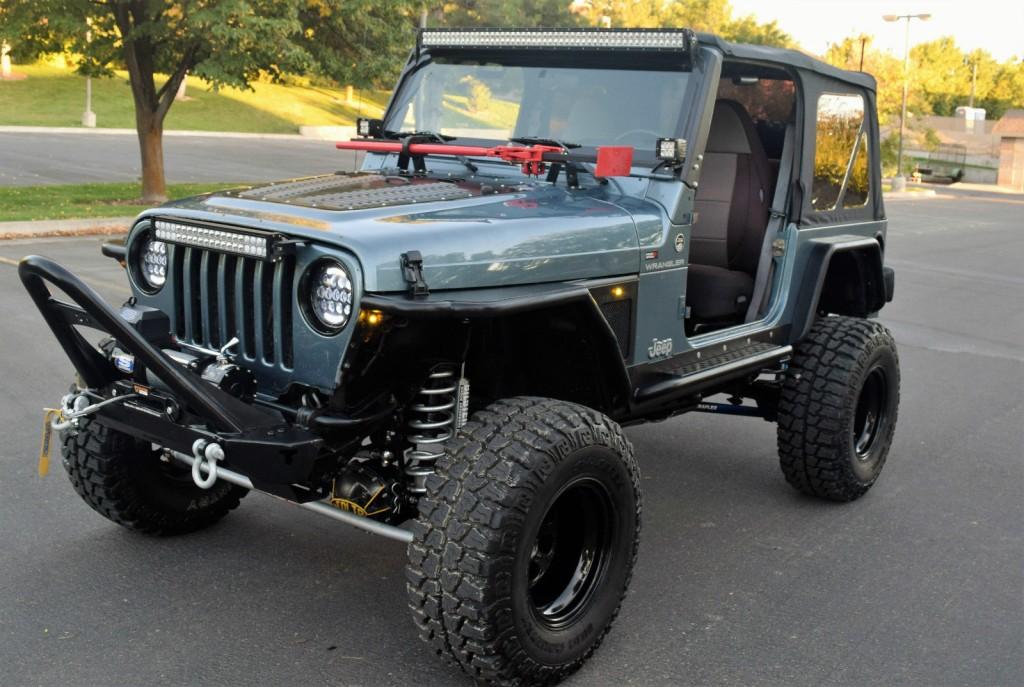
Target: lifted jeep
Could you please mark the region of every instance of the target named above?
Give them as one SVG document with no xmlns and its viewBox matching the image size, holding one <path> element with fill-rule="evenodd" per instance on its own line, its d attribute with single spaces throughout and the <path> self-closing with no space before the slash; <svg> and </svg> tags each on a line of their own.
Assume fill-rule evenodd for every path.
<svg viewBox="0 0 1024 687">
<path fill-rule="evenodd" d="M 63 431 L 62 460 L 75 489 L 97 512 L 126 527 L 157 536 L 192 531 L 219 521 L 249 490 L 265 491 L 351 525 L 408 543 L 408 592 L 415 623 L 434 651 L 482 682 L 549 685 L 574 671 L 595 651 L 619 610 L 637 554 L 641 511 L 639 468 L 623 427 L 692 411 L 749 415 L 777 422 L 780 465 L 787 481 L 804 493 L 835 501 L 853 501 L 873 486 L 887 457 L 897 417 L 900 372 L 893 338 L 871 316 L 893 297 L 893 271 L 883 266 L 886 224 L 881 192 L 874 79 L 842 71 L 795 51 L 731 44 L 686 30 L 423 30 L 382 120 L 360 120 L 357 138 L 337 146 L 366 152 L 361 171 L 305 178 L 200 196 L 141 213 L 124 243 L 103 248 L 125 266 L 133 296 L 114 309 L 78 278 L 47 258 L 29 256 L 20 263 L 20 277 L 78 373 L 50 426 Z M 97 347 L 79 329 L 96 328 L 107 335 Z"/>
</svg>

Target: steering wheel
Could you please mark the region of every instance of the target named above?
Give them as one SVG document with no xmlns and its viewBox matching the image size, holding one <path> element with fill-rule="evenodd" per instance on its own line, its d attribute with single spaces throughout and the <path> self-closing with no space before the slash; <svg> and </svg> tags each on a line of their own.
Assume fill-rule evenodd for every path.
<svg viewBox="0 0 1024 687">
<path fill-rule="evenodd" d="M 655 140 L 660 137 L 658 133 L 650 130 L 642 129 L 632 129 L 624 132 L 615 137 L 613 141 L 617 143 L 632 135 L 639 134 L 649 135 Z"/>
</svg>

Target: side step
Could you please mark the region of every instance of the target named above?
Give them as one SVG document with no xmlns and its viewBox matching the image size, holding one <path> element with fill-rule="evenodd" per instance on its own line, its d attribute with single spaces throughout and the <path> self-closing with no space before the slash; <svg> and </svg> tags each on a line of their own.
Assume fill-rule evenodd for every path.
<svg viewBox="0 0 1024 687">
<path fill-rule="evenodd" d="M 781 346 L 760 342 L 752 343 L 713 355 L 699 355 L 695 357 L 680 354 L 678 364 L 668 360 L 658 371 L 663 374 L 660 379 L 637 389 L 634 398 L 639 404 L 662 399 L 666 396 L 685 395 L 697 395 L 721 383 L 755 374 L 791 356 L 792 346 Z"/>
</svg>

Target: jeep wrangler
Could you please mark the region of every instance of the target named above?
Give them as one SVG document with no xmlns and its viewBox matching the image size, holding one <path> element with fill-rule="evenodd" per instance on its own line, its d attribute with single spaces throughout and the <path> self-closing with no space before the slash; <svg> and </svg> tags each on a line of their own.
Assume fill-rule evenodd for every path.
<svg viewBox="0 0 1024 687">
<path fill-rule="evenodd" d="M 732 44 L 687 30 L 422 30 L 382 119 L 358 121 L 357 137 L 336 147 L 364 152 L 360 171 L 309 177 L 199 196 L 142 212 L 123 243 L 102 248 L 124 266 L 133 295 L 117 309 L 69 271 L 42 256 L 23 258 L 19 276 L 78 373 L 75 383 L 46 423 L 60 432 L 63 464 L 77 493 L 97 512 L 126 528 L 157 536 L 190 532 L 218 522 L 250 491 L 265 492 L 408 546 L 407 589 L 414 622 L 432 650 L 479 681 L 507 685 L 552 684 L 574 671 L 597 649 L 620 609 L 638 551 L 641 514 L 640 471 L 624 427 L 692 411 L 746 415 L 777 422 L 781 473 L 796 490 L 831 501 L 853 501 L 870 490 L 884 465 L 896 423 L 900 376 L 893 337 L 872 318 L 893 296 L 894 272 L 883 265 L 886 225 L 881 189 L 874 79 L 867 74 L 842 71 L 796 51 Z"/>
</svg>

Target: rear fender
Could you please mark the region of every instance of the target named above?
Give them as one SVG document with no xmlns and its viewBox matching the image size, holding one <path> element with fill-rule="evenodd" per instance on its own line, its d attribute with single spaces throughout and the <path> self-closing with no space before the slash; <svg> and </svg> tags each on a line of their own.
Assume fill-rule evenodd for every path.
<svg viewBox="0 0 1024 687">
<path fill-rule="evenodd" d="M 881 309 L 887 301 L 887 280 L 884 272 L 881 247 L 877 239 L 862 237 L 833 237 L 811 241 L 794 308 L 793 329 L 797 341 L 805 336 L 819 313 L 864 317 Z"/>
</svg>

